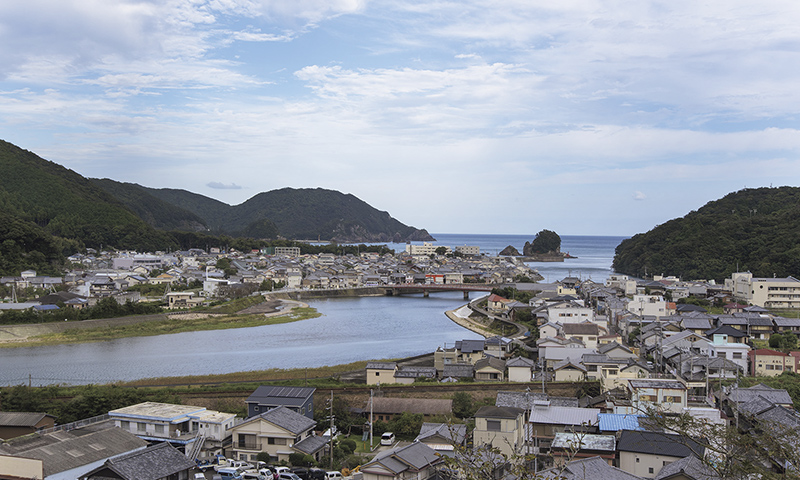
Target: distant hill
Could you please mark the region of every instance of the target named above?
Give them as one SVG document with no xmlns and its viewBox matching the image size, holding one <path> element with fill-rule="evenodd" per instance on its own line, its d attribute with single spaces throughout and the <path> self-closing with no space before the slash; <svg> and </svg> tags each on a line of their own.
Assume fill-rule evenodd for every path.
<svg viewBox="0 0 800 480">
<path fill-rule="evenodd" d="M 49 235 L 75 241 L 77 245 L 96 248 L 104 245 L 130 249 L 151 250 L 168 248 L 175 245 L 174 240 L 148 225 L 109 193 L 75 172 L 55 163 L 45 160 L 30 152 L 0 140 L 0 209 L 18 225 L 33 224 L 39 228 L 36 235 Z M 4 241 L 10 238 L 3 236 Z"/>
<path fill-rule="evenodd" d="M 637 276 L 658 274 L 673 275 L 686 279 L 714 279 L 721 282 L 735 271 L 749 271 L 760 277 L 800 276 L 800 188 L 794 187 L 747 189 L 732 193 L 680 218 L 669 221 L 647 232 L 623 241 L 617 248 L 612 267 L 617 272 Z"/>
<path fill-rule="evenodd" d="M 151 195 L 147 189 L 136 184 L 128 183 L 123 183 L 108 179 L 90 179 L 94 184 L 107 191 L 148 224 L 157 229 L 164 230 L 207 231 L 208 228 L 203 219 L 188 210 L 172 204 Z"/>
<path fill-rule="evenodd" d="M 152 195 L 164 201 L 185 209 L 201 217 L 213 232 L 234 235 L 254 236 L 255 234 L 268 232 L 272 223 L 281 236 L 294 239 L 314 239 L 331 240 L 343 243 L 370 242 L 404 242 L 410 240 L 433 240 L 427 231 L 408 226 L 391 217 L 387 212 L 378 210 L 353 195 L 320 188 L 312 189 L 299 189 L 287 188 L 261 193 L 236 206 L 231 206 L 203 196 L 183 190 L 169 189 L 155 189 L 142 187 Z"/>
</svg>

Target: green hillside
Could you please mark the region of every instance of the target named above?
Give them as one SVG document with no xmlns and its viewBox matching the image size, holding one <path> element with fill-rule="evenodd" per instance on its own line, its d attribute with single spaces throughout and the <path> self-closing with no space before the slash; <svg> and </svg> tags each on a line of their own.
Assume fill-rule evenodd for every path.
<svg viewBox="0 0 800 480">
<path fill-rule="evenodd" d="M 0 211 L 23 222 L 30 222 L 41 228 L 41 233 L 76 240 L 80 245 L 88 247 L 112 246 L 118 248 L 149 250 L 161 249 L 170 246 L 173 242 L 167 236 L 154 230 L 116 199 L 105 191 L 77 173 L 4 141 L 0 141 Z"/>
<path fill-rule="evenodd" d="M 190 211 L 153 196 L 148 189 L 136 184 L 119 182 L 109 179 L 90 179 L 94 184 L 99 186 L 112 195 L 152 227 L 162 230 L 203 231 L 209 230 L 203 219 Z"/>
<path fill-rule="evenodd" d="M 433 240 L 426 231 L 405 225 L 392 217 L 386 212 L 378 210 L 353 195 L 325 189 L 299 189 L 287 188 L 261 193 L 236 206 L 231 206 L 206 197 L 183 190 L 171 189 L 154 189 L 142 187 L 153 196 L 194 213 L 203 219 L 212 232 L 230 235 L 240 235 L 261 238 L 272 238 L 278 234 L 286 238 L 335 240 L 339 242 L 403 242 L 409 240 Z"/>
<path fill-rule="evenodd" d="M 613 267 L 616 272 L 637 276 L 658 274 L 673 275 L 686 279 L 713 279 L 721 281 L 735 271 L 751 271 L 755 276 L 768 277 L 800 276 L 800 188 L 794 187 L 746 189 L 729 194 L 721 199 L 710 202 L 698 210 L 658 226 L 646 233 L 625 240 L 617 247 Z"/>
</svg>

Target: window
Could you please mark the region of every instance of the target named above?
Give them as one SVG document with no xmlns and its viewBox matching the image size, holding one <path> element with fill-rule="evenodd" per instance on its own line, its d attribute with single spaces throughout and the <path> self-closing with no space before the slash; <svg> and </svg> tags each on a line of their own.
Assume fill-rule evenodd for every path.
<svg viewBox="0 0 800 480">
<path fill-rule="evenodd" d="M 157 424 L 156 426 L 155 424 L 155 433 L 159 434 L 163 434 L 164 432 L 164 425 Z"/>
<path fill-rule="evenodd" d="M 259 406 L 254 406 L 254 411 L 259 411 Z"/>
<path fill-rule="evenodd" d="M 653 467 L 649 467 L 648 469 L 648 473 L 651 474 L 655 473 L 654 472 L 654 468 Z"/>
<path fill-rule="evenodd" d="M 742 359 L 742 353 L 740 352 L 733 352 L 733 359 Z"/>
<path fill-rule="evenodd" d="M 487 420 L 487 430 L 490 431 L 501 431 L 501 422 L 498 420 Z"/>
<path fill-rule="evenodd" d="M 636 463 L 640 463 L 640 458 L 638 457 L 636 457 Z"/>
<path fill-rule="evenodd" d="M 273 445 L 285 445 L 287 444 L 287 440 L 285 438 L 281 438 L 269 437 L 268 440 L 268 444 Z"/>
<path fill-rule="evenodd" d="M 120 427 L 124 430 L 130 431 L 130 422 L 128 421 L 121 421 L 120 423 Z"/>
<path fill-rule="evenodd" d="M 380 374 L 380 372 L 375 372 L 375 376 L 379 376 Z"/>
<path fill-rule="evenodd" d="M 146 424 L 141 422 L 138 422 L 137 427 L 138 432 L 145 432 L 146 430 Z"/>
</svg>

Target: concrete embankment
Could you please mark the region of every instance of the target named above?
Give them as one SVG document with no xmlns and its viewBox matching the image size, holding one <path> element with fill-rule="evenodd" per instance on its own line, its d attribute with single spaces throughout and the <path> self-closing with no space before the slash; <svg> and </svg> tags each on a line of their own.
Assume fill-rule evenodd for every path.
<svg viewBox="0 0 800 480">
<path fill-rule="evenodd" d="M 495 336 L 495 334 L 487 330 L 480 324 L 468 318 L 472 311 L 468 304 L 457 309 L 444 312 L 448 318 L 457 324 L 487 338 Z"/>
</svg>

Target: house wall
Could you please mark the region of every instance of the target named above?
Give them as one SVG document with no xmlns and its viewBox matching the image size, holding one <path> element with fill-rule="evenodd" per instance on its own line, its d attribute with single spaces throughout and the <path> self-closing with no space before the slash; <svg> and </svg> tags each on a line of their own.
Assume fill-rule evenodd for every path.
<svg viewBox="0 0 800 480">
<path fill-rule="evenodd" d="M 563 381 L 574 382 L 583 381 L 585 376 L 583 371 L 572 369 L 565 368 L 555 371 L 555 381 Z"/>
<path fill-rule="evenodd" d="M 527 367 L 508 367 L 508 380 L 512 382 L 530 382 L 532 379 L 532 373 L 531 368 Z"/>
<path fill-rule="evenodd" d="M 628 473 L 644 478 L 654 478 L 664 466 L 675 461 L 680 459 L 678 458 L 661 455 L 653 455 L 619 451 L 620 469 Z"/>
<path fill-rule="evenodd" d="M 504 454 L 508 456 L 518 453 L 523 444 L 523 415 L 519 415 L 516 419 L 501 419 L 477 417 L 475 420 L 475 428 L 473 432 L 473 444 L 477 448 L 483 445 L 490 444 Z M 491 424 L 493 429 L 498 423 L 494 423 L 499 421 L 499 426 L 499 430 L 489 430 Z"/>
<path fill-rule="evenodd" d="M 381 385 L 398 383 L 394 376 L 395 370 L 375 369 L 366 369 L 366 381 L 367 385 L 374 385 L 381 384 Z"/>
<path fill-rule="evenodd" d="M 254 421 L 232 428 L 232 457 L 238 460 L 253 461 L 259 452 L 266 452 L 278 461 L 283 460 L 288 461 L 289 455 L 294 452 L 293 446 L 296 440 L 308 437 L 308 431 L 302 433 L 296 437 L 293 433 L 289 432 L 266 421 Z"/>
<path fill-rule="evenodd" d="M 503 381 L 504 377 L 503 372 L 488 367 L 475 371 L 475 379 L 478 381 Z"/>
<path fill-rule="evenodd" d="M 0 455 L 0 478 L 43 479 L 43 464 L 42 460 L 24 458 L 5 455 Z"/>
<path fill-rule="evenodd" d="M 751 367 L 751 373 L 755 376 L 776 376 L 782 374 L 784 370 L 793 368 L 795 362 L 793 357 L 787 356 L 768 355 L 760 354 L 754 356 L 754 361 Z"/>
</svg>

